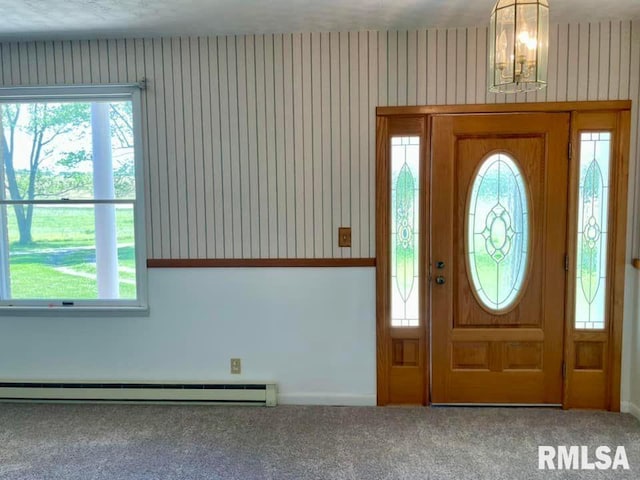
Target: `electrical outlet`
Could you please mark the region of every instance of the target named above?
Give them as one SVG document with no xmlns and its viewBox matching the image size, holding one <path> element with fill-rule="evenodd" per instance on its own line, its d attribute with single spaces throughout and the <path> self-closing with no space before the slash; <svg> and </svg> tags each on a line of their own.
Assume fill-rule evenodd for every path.
<svg viewBox="0 0 640 480">
<path fill-rule="evenodd" d="M 231 366 L 230 370 L 231 374 L 241 374 L 241 359 L 239 358 L 232 358 L 230 362 L 230 366 Z"/>
</svg>

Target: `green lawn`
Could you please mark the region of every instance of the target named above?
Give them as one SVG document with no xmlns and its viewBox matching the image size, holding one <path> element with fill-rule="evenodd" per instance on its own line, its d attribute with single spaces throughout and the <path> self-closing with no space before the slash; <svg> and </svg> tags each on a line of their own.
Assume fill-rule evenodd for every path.
<svg viewBox="0 0 640 480">
<path fill-rule="evenodd" d="M 8 227 L 10 246 L 10 261 L 11 295 L 13 299 L 97 299 L 97 290 L 95 256 L 95 229 L 93 208 L 81 207 L 46 207 L 40 206 L 34 209 L 32 229 L 33 244 L 23 245 L 18 244 L 19 236 L 15 216 L 12 209 L 8 209 Z M 116 219 L 120 286 L 120 299 L 136 299 L 135 274 L 134 223 L 132 208 L 116 208 Z"/>
</svg>

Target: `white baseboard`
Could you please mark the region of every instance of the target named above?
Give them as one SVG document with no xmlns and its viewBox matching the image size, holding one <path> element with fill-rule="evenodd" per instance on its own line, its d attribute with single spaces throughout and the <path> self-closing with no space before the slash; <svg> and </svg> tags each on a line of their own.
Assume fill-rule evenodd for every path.
<svg viewBox="0 0 640 480">
<path fill-rule="evenodd" d="M 640 407 L 636 406 L 634 403 L 626 401 L 622 401 L 621 404 L 621 412 L 624 413 L 629 413 L 634 416 L 640 420 Z"/>
<path fill-rule="evenodd" d="M 375 406 L 377 403 L 377 398 L 375 394 L 369 395 L 345 394 L 322 393 L 310 394 L 306 393 L 296 394 L 278 393 L 278 405 L 301 405 L 346 406 Z"/>
</svg>

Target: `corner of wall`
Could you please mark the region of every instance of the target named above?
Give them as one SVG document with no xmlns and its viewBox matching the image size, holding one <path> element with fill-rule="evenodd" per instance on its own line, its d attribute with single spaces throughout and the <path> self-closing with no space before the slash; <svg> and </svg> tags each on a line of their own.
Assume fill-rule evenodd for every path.
<svg viewBox="0 0 640 480">
<path fill-rule="evenodd" d="M 628 402 L 624 401 L 622 402 L 621 403 L 621 412 L 624 413 L 628 413 L 632 415 L 639 420 L 640 420 L 640 407 L 639 407 L 635 404 L 631 402 Z"/>
</svg>

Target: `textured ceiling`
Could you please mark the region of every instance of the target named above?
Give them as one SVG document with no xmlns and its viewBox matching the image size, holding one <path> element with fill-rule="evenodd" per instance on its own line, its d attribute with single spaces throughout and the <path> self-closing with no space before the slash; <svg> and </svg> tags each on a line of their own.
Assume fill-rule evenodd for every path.
<svg viewBox="0 0 640 480">
<path fill-rule="evenodd" d="M 339 31 L 373 29 L 400 29 L 483 25 L 488 23 L 488 16 L 495 0 L 0 0 L 0 38 L 36 39 L 49 38 L 87 38 L 121 36 L 133 36 L 293 32 L 310 31 Z M 551 0 L 551 19 L 553 23 L 613 19 L 640 19 L 640 0 Z"/>
</svg>

